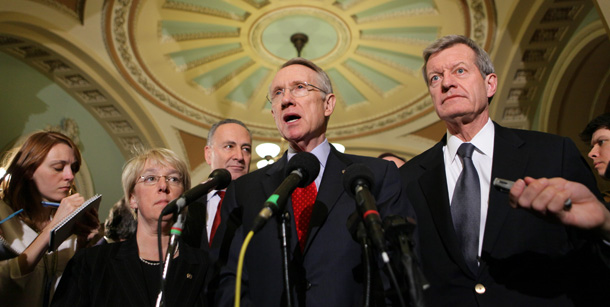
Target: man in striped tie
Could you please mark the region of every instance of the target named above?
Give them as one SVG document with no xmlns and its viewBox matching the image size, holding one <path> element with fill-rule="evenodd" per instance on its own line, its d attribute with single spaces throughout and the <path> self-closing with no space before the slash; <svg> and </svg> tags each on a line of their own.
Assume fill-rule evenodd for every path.
<svg viewBox="0 0 610 307">
<path fill-rule="evenodd" d="M 490 103 L 499 82 L 489 55 L 470 38 L 459 35 L 449 35 L 440 38 L 424 49 L 423 75 L 437 114 L 447 127 L 447 133 L 436 145 L 410 160 L 400 170 L 405 185 L 407 197 L 417 219 L 416 253 L 420 256 L 423 272 L 431 286 L 424 293 L 428 306 L 601 306 L 609 303 L 610 274 L 595 251 L 607 247 L 598 231 L 578 229 L 561 217 L 581 212 L 583 207 L 572 206 L 572 210 L 553 211 L 539 205 L 543 202 L 528 207 L 510 208 L 508 192 L 493 187 L 494 179 L 517 181 L 512 193 L 525 189 L 524 177 L 560 177 L 581 183 L 597 194 L 594 177 L 575 145 L 569 138 L 539 132 L 513 129 L 501 126 L 490 119 Z M 525 180 L 534 188 L 542 184 L 529 179 Z M 544 209 L 538 212 L 530 209 Z"/>
</svg>

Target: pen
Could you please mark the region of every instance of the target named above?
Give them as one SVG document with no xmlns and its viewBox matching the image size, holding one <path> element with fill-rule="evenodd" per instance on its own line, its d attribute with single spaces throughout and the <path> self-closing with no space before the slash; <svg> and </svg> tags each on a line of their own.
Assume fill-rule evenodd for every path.
<svg viewBox="0 0 610 307">
<path fill-rule="evenodd" d="M 44 206 L 51 207 L 59 207 L 60 203 L 52 202 L 42 201 L 42 203 Z"/>
<path fill-rule="evenodd" d="M 10 215 L 6 218 L 0 221 L 0 225 L 1 224 L 7 221 L 8 220 L 9 220 L 20 213 L 23 212 L 23 209 L 20 209 Z"/>
</svg>

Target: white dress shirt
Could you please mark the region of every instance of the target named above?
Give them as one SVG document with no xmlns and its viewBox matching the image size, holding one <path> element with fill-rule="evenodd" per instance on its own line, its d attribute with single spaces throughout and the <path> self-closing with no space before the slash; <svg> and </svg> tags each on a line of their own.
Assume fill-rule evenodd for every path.
<svg viewBox="0 0 610 307">
<path fill-rule="evenodd" d="M 218 205 L 221 199 L 219 193 L 218 195 L 219 190 L 212 190 L 207 194 L 206 221 L 206 230 L 208 242 L 210 241 L 210 235 L 213 223 L 216 213 L 218 209 Z"/>
<path fill-rule="evenodd" d="M 320 170 L 315 180 L 316 185 L 316 189 L 319 191 L 320 186 L 325 167 L 331 149 L 327 139 L 325 139 L 322 143 L 315 147 L 310 153 L 314 154 L 320 163 Z M 297 152 L 290 148 L 288 150 L 288 160 L 290 160 Z"/>
<path fill-rule="evenodd" d="M 490 118 L 486 124 L 475 136 L 470 142 L 476 147 L 472 156 L 473 163 L 478 173 L 480 183 L 481 201 L 481 206 L 479 240 L 479 247 L 478 254 L 480 257 L 483 242 L 486 219 L 488 209 L 489 193 L 491 178 L 495 133 L 495 128 Z M 461 159 L 457 155 L 457 151 L 460 146 L 464 142 L 447 131 L 447 145 L 443 147 L 446 176 L 448 191 L 448 196 L 451 202 L 456 183 L 463 167 Z"/>
</svg>

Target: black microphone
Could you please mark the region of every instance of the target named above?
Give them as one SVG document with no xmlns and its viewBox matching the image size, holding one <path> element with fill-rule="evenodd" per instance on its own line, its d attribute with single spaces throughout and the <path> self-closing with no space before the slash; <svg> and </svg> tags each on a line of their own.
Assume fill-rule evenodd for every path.
<svg viewBox="0 0 610 307">
<path fill-rule="evenodd" d="M 286 167 L 286 178 L 268 199 L 264 204 L 262 209 L 259 214 L 254 220 L 252 229 L 255 233 L 261 229 L 269 218 L 279 212 L 283 212 L 288 198 L 297 187 L 305 187 L 312 183 L 317 178 L 320 168 L 320 163 L 317 158 L 313 154 L 306 152 L 299 152 L 291 158 Z"/>
<path fill-rule="evenodd" d="M 364 221 L 370 239 L 372 243 L 382 255 L 387 255 L 385 242 L 381 219 L 377 208 L 375 200 L 370 190 L 373 188 L 374 176 L 372 172 L 366 165 L 359 163 L 354 163 L 347 167 L 343 176 L 343 185 L 348 194 L 353 197 L 356 201 L 358 211 Z"/>
<path fill-rule="evenodd" d="M 225 169 L 216 169 L 209 175 L 209 179 L 201 183 L 185 192 L 178 198 L 170 202 L 163 210 L 161 214 L 163 216 L 172 213 L 180 212 L 189 204 L 195 200 L 208 193 L 213 189 L 221 190 L 227 187 L 231 181 L 231 175 L 229 171 Z"/>
</svg>

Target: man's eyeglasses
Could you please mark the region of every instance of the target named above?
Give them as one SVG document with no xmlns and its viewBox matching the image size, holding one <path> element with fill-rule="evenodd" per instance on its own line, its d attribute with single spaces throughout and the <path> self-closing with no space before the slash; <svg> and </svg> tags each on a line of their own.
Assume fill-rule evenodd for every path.
<svg viewBox="0 0 610 307">
<path fill-rule="evenodd" d="M 318 87 L 314 85 L 310 84 L 306 82 L 301 82 L 294 85 L 289 88 L 277 89 L 266 97 L 269 102 L 273 104 L 278 103 L 281 99 L 282 95 L 285 95 L 285 90 L 288 89 L 291 95 L 296 98 L 300 97 L 304 97 L 308 95 L 311 90 L 316 89 L 321 92 L 326 93 L 327 92 Z"/>
<path fill-rule="evenodd" d="M 182 184 L 182 178 L 178 176 L 174 176 L 170 175 L 166 176 L 160 175 L 148 175 L 146 176 L 140 176 L 138 182 L 140 182 L 144 184 L 149 186 L 156 185 L 159 181 L 161 177 L 165 177 L 165 180 L 168 185 L 177 186 L 181 186 Z"/>
</svg>

